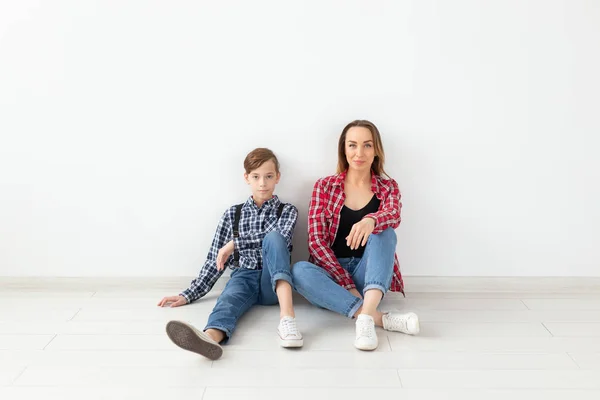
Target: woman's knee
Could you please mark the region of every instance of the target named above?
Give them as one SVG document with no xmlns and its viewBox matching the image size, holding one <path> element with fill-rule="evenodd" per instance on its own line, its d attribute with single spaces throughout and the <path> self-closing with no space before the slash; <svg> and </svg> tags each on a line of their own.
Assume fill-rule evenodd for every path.
<svg viewBox="0 0 600 400">
<path fill-rule="evenodd" d="M 378 241 L 385 245 L 393 246 L 395 249 L 397 242 L 397 236 L 395 230 L 392 228 L 388 228 L 383 231 L 377 234 L 371 234 L 368 240 L 374 241 Z"/>
<path fill-rule="evenodd" d="M 312 263 L 305 261 L 300 261 L 295 263 L 291 269 L 292 278 L 295 286 L 301 286 L 307 282 L 310 271 L 314 266 Z"/>
</svg>

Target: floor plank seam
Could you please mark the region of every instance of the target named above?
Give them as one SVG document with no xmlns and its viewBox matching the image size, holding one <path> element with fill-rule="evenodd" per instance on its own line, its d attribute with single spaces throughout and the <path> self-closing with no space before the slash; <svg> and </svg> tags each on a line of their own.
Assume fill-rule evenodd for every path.
<svg viewBox="0 0 600 400">
<path fill-rule="evenodd" d="M 400 374 L 400 370 L 397 370 L 397 375 L 399 380 L 400 386 L 400 388 L 404 388 L 404 386 L 402 382 L 402 379 Z"/>
<path fill-rule="evenodd" d="M 68 322 L 72 321 L 82 310 L 82 308 L 79 308 L 77 312 L 69 319 L 66 321 Z"/>
<path fill-rule="evenodd" d="M 572 360 L 577 367 L 577 369 L 582 370 L 581 366 L 579 364 L 572 355 L 568 351 L 567 353 L 566 353 L 571 360 Z"/>
<path fill-rule="evenodd" d="M 46 344 L 42 350 L 43 351 L 45 351 L 47 347 L 51 344 L 58 335 L 59 334 L 55 334 L 50 341 Z"/>
<path fill-rule="evenodd" d="M 17 381 L 23 374 L 26 370 L 27 370 L 28 366 L 25 366 L 15 378 L 10 382 L 9 386 L 16 386 L 14 385 Z"/>
<path fill-rule="evenodd" d="M 551 331 L 546 325 L 546 324 L 542 322 L 541 325 L 542 323 L 542 325 L 548 332 L 552 337 L 555 337 L 553 333 Z"/>
</svg>

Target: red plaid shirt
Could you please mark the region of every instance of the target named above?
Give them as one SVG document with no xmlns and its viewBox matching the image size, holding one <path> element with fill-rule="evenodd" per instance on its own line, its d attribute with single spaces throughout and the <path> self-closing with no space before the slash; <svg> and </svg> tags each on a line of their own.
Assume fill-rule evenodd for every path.
<svg viewBox="0 0 600 400">
<path fill-rule="evenodd" d="M 339 174 L 322 178 L 315 183 L 308 213 L 308 233 L 309 261 L 327 270 L 338 284 L 347 289 L 356 288 L 351 276 L 338 262 L 331 247 L 336 236 L 340 221 L 340 213 L 345 201 L 344 183 L 346 172 Z M 371 190 L 380 201 L 380 207 L 376 213 L 368 214 L 365 218 L 369 217 L 375 219 L 375 226 L 373 234 L 377 234 L 390 227 L 395 229 L 399 226 L 401 219 L 400 213 L 401 209 L 400 192 L 396 181 L 372 174 Z M 395 254 L 394 271 L 390 291 L 404 293 L 404 286 L 397 255 Z"/>
</svg>

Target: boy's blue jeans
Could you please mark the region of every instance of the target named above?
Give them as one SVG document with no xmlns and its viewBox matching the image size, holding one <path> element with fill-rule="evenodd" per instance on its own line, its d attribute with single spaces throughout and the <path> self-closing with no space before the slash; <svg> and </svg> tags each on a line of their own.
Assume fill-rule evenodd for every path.
<svg viewBox="0 0 600 400">
<path fill-rule="evenodd" d="M 293 287 L 290 269 L 290 254 L 285 239 L 280 233 L 273 231 L 265 236 L 262 243 L 262 254 L 263 268 L 259 270 L 251 270 L 243 268 L 239 268 L 233 271 L 230 278 L 218 299 L 204 330 L 211 329 L 217 329 L 223 331 L 226 336 L 224 343 L 229 339 L 234 331 L 239 318 L 255 304 L 264 305 L 271 305 L 278 304 L 278 299 L 275 290 L 277 280 L 285 280 Z"/>
<path fill-rule="evenodd" d="M 363 295 L 368 290 L 375 289 L 379 290 L 385 295 L 391 284 L 393 274 L 394 258 L 397 240 L 396 233 L 391 227 L 378 234 L 370 234 L 364 253 L 361 258 L 343 258 L 337 259 L 342 267 L 350 273 L 358 291 Z M 313 304 L 352 318 L 362 305 L 364 300 L 358 298 L 334 281 L 330 274 L 324 269 L 309 262 L 301 261 L 294 265 L 292 272 L 295 290 Z"/>
</svg>

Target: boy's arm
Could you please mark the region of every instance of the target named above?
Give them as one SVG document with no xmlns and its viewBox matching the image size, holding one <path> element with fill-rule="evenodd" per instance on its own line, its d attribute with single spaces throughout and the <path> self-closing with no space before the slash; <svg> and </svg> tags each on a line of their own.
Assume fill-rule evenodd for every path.
<svg viewBox="0 0 600 400">
<path fill-rule="evenodd" d="M 278 232 L 285 238 L 288 248 L 291 246 L 295 227 L 298 217 L 298 210 L 294 205 L 290 204 L 286 204 L 283 209 L 281 215 L 277 224 L 276 231 Z"/>
<path fill-rule="evenodd" d="M 344 269 L 340 265 L 333 251 L 327 243 L 326 236 L 327 225 L 324 206 L 328 201 L 327 194 L 322 187 L 322 180 L 318 180 L 315 184 L 309 208 L 308 217 L 308 245 L 310 254 L 320 266 L 327 270 L 336 282 L 341 286 L 349 290 L 356 287 L 350 274 Z"/>
<path fill-rule="evenodd" d="M 219 223 L 213 239 L 212 244 L 208 253 L 207 258 L 200 272 L 199 277 L 192 281 L 190 287 L 181 293 L 180 296 L 184 297 L 188 304 L 206 295 L 212 288 L 216 282 L 223 273 L 225 269 L 219 271 L 217 267 L 217 257 L 219 250 L 227 244 L 233 237 L 231 220 L 230 215 L 230 210 L 226 210 Z M 225 263 L 225 268 L 229 265 L 231 261 L 231 256 Z"/>
<path fill-rule="evenodd" d="M 282 215 L 276 223 L 275 230 L 283 235 L 289 248 L 291 244 L 293 235 L 298 216 L 298 211 L 296 207 L 291 204 L 287 204 L 282 211 Z M 240 251 L 256 248 L 260 248 L 261 245 L 266 233 L 263 231 L 245 235 L 233 239 L 234 243 L 234 248 Z"/>
</svg>

